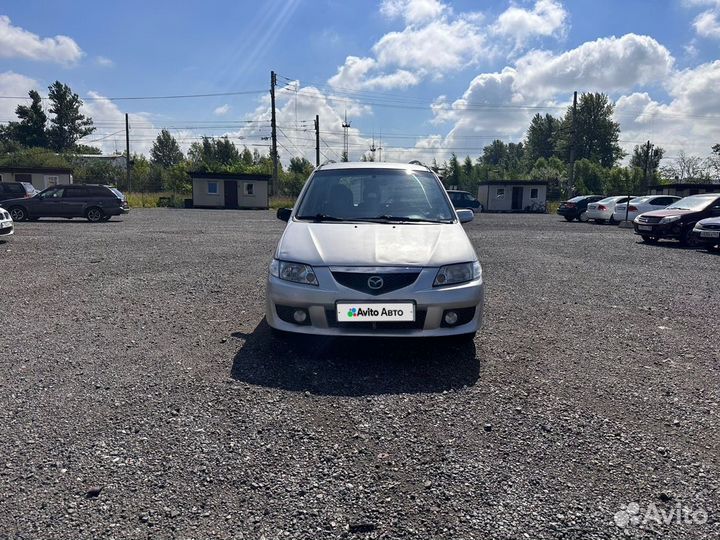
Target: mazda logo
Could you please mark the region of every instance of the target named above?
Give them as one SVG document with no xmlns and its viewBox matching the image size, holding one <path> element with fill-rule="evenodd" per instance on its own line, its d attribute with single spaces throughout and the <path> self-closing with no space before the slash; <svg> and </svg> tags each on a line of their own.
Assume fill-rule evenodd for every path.
<svg viewBox="0 0 720 540">
<path fill-rule="evenodd" d="M 379 276 L 371 276 L 368 280 L 368 286 L 370 289 L 377 290 L 383 287 L 384 283 L 383 279 Z"/>
</svg>

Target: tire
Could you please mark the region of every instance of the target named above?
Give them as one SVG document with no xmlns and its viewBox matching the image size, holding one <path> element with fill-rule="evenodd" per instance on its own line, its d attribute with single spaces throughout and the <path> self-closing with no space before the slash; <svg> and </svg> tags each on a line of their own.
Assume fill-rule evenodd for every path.
<svg viewBox="0 0 720 540">
<path fill-rule="evenodd" d="M 580 213 L 577 218 L 579 222 L 586 223 L 588 222 L 587 212 L 585 211 L 584 211 Z"/>
<path fill-rule="evenodd" d="M 614 216 L 611 216 L 611 217 L 608 221 L 610 225 L 616 225 L 618 223 L 614 218 Z"/>
<path fill-rule="evenodd" d="M 85 216 L 88 221 L 94 223 L 100 222 L 104 216 L 103 210 L 95 206 L 90 208 L 85 211 Z"/>
<path fill-rule="evenodd" d="M 28 220 L 28 214 L 24 207 L 16 206 L 9 209 L 9 212 L 13 220 L 14 221 L 19 222 Z"/>
<path fill-rule="evenodd" d="M 695 248 L 700 246 L 702 242 L 692 234 L 692 228 L 687 228 L 682 234 L 680 238 L 680 245 L 684 247 Z"/>
<path fill-rule="evenodd" d="M 564 216 L 564 217 L 567 222 L 571 222 L 575 219 L 572 217 L 568 216 Z"/>
<path fill-rule="evenodd" d="M 655 244 L 658 242 L 658 238 L 650 236 L 644 235 L 641 236 L 643 242 L 649 244 Z"/>
<path fill-rule="evenodd" d="M 707 244 L 709 245 L 706 246 L 707 251 L 711 253 L 720 253 L 720 245 Z"/>
</svg>

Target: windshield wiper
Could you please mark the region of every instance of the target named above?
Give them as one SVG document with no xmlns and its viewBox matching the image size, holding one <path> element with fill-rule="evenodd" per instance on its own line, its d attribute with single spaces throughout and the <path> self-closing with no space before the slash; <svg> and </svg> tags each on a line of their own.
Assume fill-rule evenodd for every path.
<svg viewBox="0 0 720 540">
<path fill-rule="evenodd" d="M 450 223 L 450 220 L 436 220 L 425 218 L 418 218 L 405 216 L 380 215 L 382 216 L 378 216 L 370 218 L 358 218 L 357 221 L 382 222 L 394 221 L 397 222 L 416 222 L 439 223 Z"/>
<path fill-rule="evenodd" d="M 298 216 L 297 219 L 304 220 L 312 220 L 316 222 L 329 221 L 345 221 L 345 219 L 338 217 L 320 213 L 313 216 Z"/>
</svg>

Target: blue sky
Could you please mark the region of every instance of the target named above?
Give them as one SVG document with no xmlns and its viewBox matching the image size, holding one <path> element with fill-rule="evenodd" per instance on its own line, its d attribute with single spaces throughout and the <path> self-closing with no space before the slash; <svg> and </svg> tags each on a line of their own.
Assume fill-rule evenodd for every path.
<svg viewBox="0 0 720 540">
<path fill-rule="evenodd" d="M 279 111 L 281 154 L 314 156 L 308 122 L 320 113 L 324 155 L 334 160 L 342 149 L 341 119 L 347 109 L 352 125 L 350 136 L 351 157 L 357 158 L 368 147 L 373 136 L 384 145 L 386 159 L 445 159 L 451 151 L 476 157 L 492 138 L 521 141 L 530 116 L 538 111 L 560 115 L 575 90 L 606 91 L 616 102 L 624 146 L 649 138 L 664 146 L 670 159 L 680 151 L 708 155 L 711 143 L 719 142 L 720 88 L 720 0 L 497 1 L 384 0 L 380 1 L 296 0 L 257 2 L 202 2 L 50 3 L 9 0 L 0 7 L 0 96 L 24 95 L 32 86 L 43 91 L 55 78 L 67 83 L 82 96 L 99 129 L 87 139 L 109 153 L 121 145 L 122 114 L 131 113 L 133 150 L 146 153 L 158 128 L 169 127 L 185 146 L 201 135 L 226 134 L 266 152 L 269 74 L 272 68 L 280 74 Z M 247 91 L 264 93 L 185 99 L 111 101 L 108 97 L 222 93 Z M 0 122 L 11 118 L 17 101 L 0 98 Z"/>
</svg>

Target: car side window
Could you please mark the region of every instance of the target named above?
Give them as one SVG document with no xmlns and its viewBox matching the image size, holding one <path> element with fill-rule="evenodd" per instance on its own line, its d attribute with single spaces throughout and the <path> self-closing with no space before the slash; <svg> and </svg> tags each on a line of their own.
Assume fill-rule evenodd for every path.
<svg viewBox="0 0 720 540">
<path fill-rule="evenodd" d="M 51 190 L 44 192 L 41 196 L 41 198 L 46 200 L 51 199 L 57 199 L 62 197 L 64 192 L 64 189 L 53 189 L 55 190 Z"/>
</svg>

